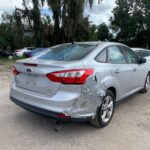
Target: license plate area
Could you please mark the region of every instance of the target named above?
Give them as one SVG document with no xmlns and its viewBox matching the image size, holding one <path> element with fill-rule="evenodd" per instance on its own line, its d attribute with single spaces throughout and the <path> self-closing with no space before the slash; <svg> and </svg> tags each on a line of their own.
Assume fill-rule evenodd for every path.
<svg viewBox="0 0 150 150">
<path fill-rule="evenodd" d="M 32 87 L 37 85 L 36 84 L 37 75 L 27 75 L 26 82 L 25 80 L 26 84 L 27 85 Z"/>
</svg>

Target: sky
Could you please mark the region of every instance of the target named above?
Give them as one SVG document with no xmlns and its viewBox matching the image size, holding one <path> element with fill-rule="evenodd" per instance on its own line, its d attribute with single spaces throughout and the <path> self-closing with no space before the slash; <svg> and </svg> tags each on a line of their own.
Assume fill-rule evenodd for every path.
<svg viewBox="0 0 150 150">
<path fill-rule="evenodd" d="M 86 6 L 84 14 L 85 16 L 89 16 L 90 22 L 91 20 L 94 24 L 98 25 L 104 22 L 107 24 L 109 24 L 109 19 L 112 14 L 111 13 L 112 10 L 115 6 L 115 0 L 104 0 L 100 3 L 102 4 L 98 4 L 97 0 L 95 0 L 93 6 L 91 10 L 89 7 L 90 6 Z M 17 7 L 21 8 L 22 6 L 22 0 L 0 0 L 0 21 L 1 19 L 1 14 L 4 12 L 12 13 L 15 8 L 16 7 Z M 49 11 L 47 6 L 43 6 L 45 7 L 40 11 L 43 13 L 47 13 L 45 14 L 51 15 L 51 12 Z"/>
</svg>

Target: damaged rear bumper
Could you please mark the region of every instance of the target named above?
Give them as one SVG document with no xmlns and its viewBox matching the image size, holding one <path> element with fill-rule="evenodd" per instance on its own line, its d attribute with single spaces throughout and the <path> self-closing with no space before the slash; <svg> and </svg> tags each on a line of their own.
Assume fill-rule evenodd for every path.
<svg viewBox="0 0 150 150">
<path fill-rule="evenodd" d="M 47 116 L 54 120 L 69 121 L 88 121 L 93 117 L 88 116 L 90 117 L 78 118 L 72 118 L 71 116 L 64 118 L 62 118 L 58 117 L 59 112 L 58 114 L 58 112 L 55 112 L 47 110 L 33 106 L 20 101 L 12 97 L 10 97 L 11 101 L 15 103 L 17 105 L 29 111 L 40 114 L 41 115 Z"/>
<path fill-rule="evenodd" d="M 57 94 L 51 97 L 46 95 L 42 95 L 38 93 L 23 89 L 16 86 L 15 83 L 12 83 L 10 93 L 10 97 L 13 102 L 22 107 L 28 110 L 42 114 L 50 117 L 56 119 L 58 119 L 57 115 L 60 113 L 64 114 L 65 116 L 69 116 L 68 119 L 85 119 L 94 118 L 96 114 L 97 108 L 98 107 L 100 106 L 101 102 L 101 98 L 102 98 L 104 94 L 102 90 L 95 86 L 94 85 L 95 89 L 91 84 L 85 86 L 85 85 L 81 86 L 77 85 L 73 86 L 69 85 L 62 85 L 61 87 L 62 89 L 57 92 Z"/>
</svg>

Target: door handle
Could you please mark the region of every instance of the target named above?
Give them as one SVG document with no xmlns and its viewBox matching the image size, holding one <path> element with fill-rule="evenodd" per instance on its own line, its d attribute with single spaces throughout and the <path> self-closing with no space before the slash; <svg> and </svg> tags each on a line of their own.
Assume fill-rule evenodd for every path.
<svg viewBox="0 0 150 150">
<path fill-rule="evenodd" d="M 115 70 L 116 75 L 118 73 L 120 73 L 120 69 L 119 68 Z"/>
</svg>

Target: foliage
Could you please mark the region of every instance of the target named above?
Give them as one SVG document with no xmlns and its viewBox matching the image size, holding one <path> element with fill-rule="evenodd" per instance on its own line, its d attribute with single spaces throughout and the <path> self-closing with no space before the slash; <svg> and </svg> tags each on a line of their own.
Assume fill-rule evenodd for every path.
<svg viewBox="0 0 150 150">
<path fill-rule="evenodd" d="M 67 42 L 78 41 L 93 40 L 97 40 L 97 27 L 90 22 L 88 17 L 83 15 L 85 6 L 88 2 L 91 8 L 94 0 L 57 0 L 22 0 L 23 9 L 17 8 L 15 9 L 12 15 L 4 14 L 3 16 L 3 20 L 0 26 L 1 35 L 0 36 L 0 49 L 9 49 L 13 50 L 16 48 L 21 48 L 25 46 L 46 47 L 56 44 Z M 41 15 L 41 9 L 44 3 L 47 3 L 52 14 L 53 19 L 49 16 Z M 97 0 L 99 4 L 103 0 Z M 34 7 L 29 7 L 32 5 Z"/>
<path fill-rule="evenodd" d="M 149 30 L 150 22 L 150 5 L 149 0 L 116 0 L 116 5 L 117 5 L 113 10 L 113 17 L 110 18 L 113 29 L 115 29 L 116 33 L 117 33 L 116 40 L 122 42 L 131 46 L 147 47 L 149 45 L 150 48 L 150 40 L 149 36 L 150 34 Z"/>
<path fill-rule="evenodd" d="M 97 36 L 98 40 L 103 41 L 110 39 L 109 38 L 109 30 L 106 24 L 104 23 L 103 22 L 100 26 L 99 24 Z"/>
<path fill-rule="evenodd" d="M 88 3 L 90 7 L 92 7 L 94 0 L 22 0 L 22 9 L 18 8 L 15 9 L 12 15 L 5 13 L 3 14 L 3 18 L 0 24 L 0 49 L 8 49 L 13 50 L 27 46 L 42 47 L 46 47 L 57 44 L 62 43 L 76 41 L 94 41 L 101 40 L 118 41 L 126 44 L 130 46 L 143 47 L 150 47 L 150 5 L 149 0 L 116 0 L 116 6 L 112 12 L 113 15 L 110 19 L 110 25 L 108 26 L 104 23 L 97 26 L 89 21 L 89 16 L 84 16 L 84 11 L 85 7 Z M 42 15 L 41 10 L 45 2 L 47 4 L 52 15 L 53 16 Z M 95 0 L 99 3 L 103 0 Z"/>
<path fill-rule="evenodd" d="M 80 41 L 84 39 L 86 39 L 86 35 L 88 34 L 88 31 L 86 27 L 89 25 L 88 17 L 84 17 L 83 14 L 85 2 L 85 0 L 57 0 L 59 1 L 51 0 L 47 0 L 48 4 L 52 11 L 53 12 L 54 26 L 55 41 L 57 43 L 68 42 L 77 40 Z M 90 6 L 92 7 L 93 0 L 89 0 Z"/>
<path fill-rule="evenodd" d="M 0 25 L 0 34 L 1 32 L 0 37 L 0 48 L 3 49 L 13 49 L 14 48 L 14 44 L 13 33 L 12 28 L 10 24 L 3 23 L 1 24 Z"/>
</svg>

